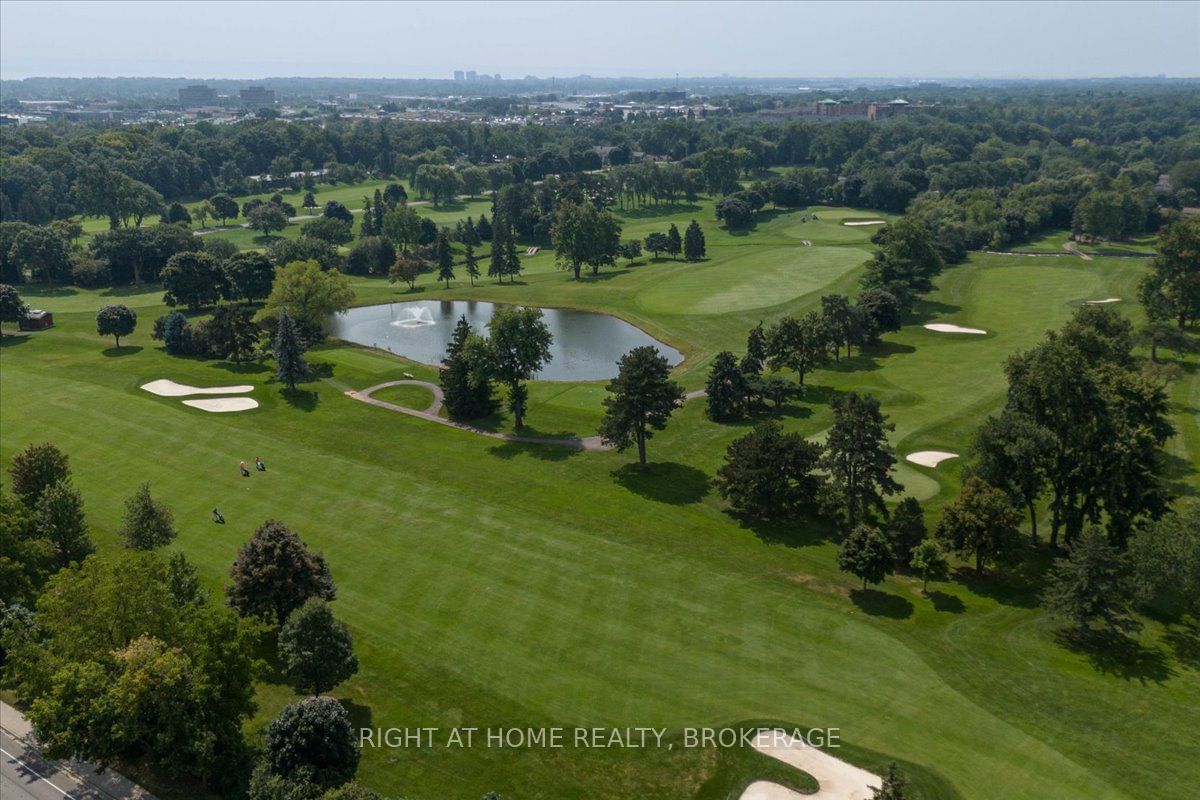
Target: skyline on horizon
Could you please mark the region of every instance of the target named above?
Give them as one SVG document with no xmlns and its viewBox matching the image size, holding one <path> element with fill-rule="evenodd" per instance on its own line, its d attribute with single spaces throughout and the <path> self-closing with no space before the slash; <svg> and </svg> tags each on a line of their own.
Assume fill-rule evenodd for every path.
<svg viewBox="0 0 1200 800">
<path fill-rule="evenodd" d="M 246 80 L 273 77 L 449 79 L 457 68 L 505 77 L 690 78 L 883 78 L 1040 79 L 1147 77 L 1200 77 L 1200 2 L 1028 3 L 627 3 L 397 3 L 351 2 L 336 5 L 208 2 L 128 3 L 33 2 L 6 0 L 0 4 L 0 77 L 145 77 Z M 587 15 L 588 41 L 580 41 L 580 15 Z M 64 14 L 78 24 L 63 26 Z"/>
</svg>

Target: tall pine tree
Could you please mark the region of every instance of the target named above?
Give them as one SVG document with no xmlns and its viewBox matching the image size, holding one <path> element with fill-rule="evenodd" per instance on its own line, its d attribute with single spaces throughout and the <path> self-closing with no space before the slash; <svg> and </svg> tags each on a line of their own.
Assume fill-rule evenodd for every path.
<svg viewBox="0 0 1200 800">
<path fill-rule="evenodd" d="M 297 382 L 307 380 L 311 375 L 309 366 L 303 357 L 306 348 L 294 320 L 284 307 L 279 312 L 274 348 L 277 364 L 276 379 L 287 385 L 289 390 L 294 390 Z"/>
<path fill-rule="evenodd" d="M 449 282 L 455 278 L 453 267 L 453 258 L 449 238 L 445 230 L 441 230 L 438 234 L 436 244 L 436 255 L 438 267 L 438 279 L 445 282 L 445 288 L 449 289 Z"/>
</svg>

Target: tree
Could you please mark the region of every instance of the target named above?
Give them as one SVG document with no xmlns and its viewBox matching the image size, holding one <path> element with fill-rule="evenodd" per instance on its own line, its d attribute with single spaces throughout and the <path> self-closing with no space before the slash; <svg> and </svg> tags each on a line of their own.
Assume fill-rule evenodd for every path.
<svg viewBox="0 0 1200 800">
<path fill-rule="evenodd" d="M 1019 411 L 1006 410 L 998 417 L 989 417 L 976 433 L 973 448 L 977 456 L 976 473 L 991 485 L 1004 489 L 1014 504 L 1023 505 L 1028 511 L 1030 520 L 1031 542 L 1038 541 L 1037 504 L 1044 490 L 1048 472 L 1054 459 L 1056 443 L 1053 434 Z"/>
<path fill-rule="evenodd" d="M 209 198 L 209 202 L 214 210 L 213 216 L 220 219 L 222 225 L 225 225 L 226 221 L 230 219 L 237 219 L 239 212 L 239 207 L 236 201 L 231 198 L 228 194 L 220 193 Z"/>
<path fill-rule="evenodd" d="M 136 326 L 137 316 L 133 310 L 124 305 L 105 305 L 98 310 L 96 318 L 97 333 L 102 336 L 114 334 L 116 347 L 120 349 L 120 337 L 132 334 Z"/>
<path fill-rule="evenodd" d="M 865 341 L 863 320 L 855 307 L 851 305 L 848 298 L 842 295 L 829 295 L 821 297 L 822 316 L 828 344 L 833 347 L 836 359 L 842 344 L 846 347 L 847 358 L 851 353 L 851 345 Z"/>
<path fill-rule="evenodd" d="M 289 223 L 288 215 L 281 207 L 272 203 L 263 203 L 253 208 L 245 215 L 250 227 L 255 230 L 262 231 L 263 235 L 269 238 L 272 232 L 285 229 Z"/>
<path fill-rule="evenodd" d="M 506 272 L 505 252 L 504 254 L 505 242 L 508 234 L 506 229 L 501 229 L 499 233 L 493 237 L 492 242 L 489 265 L 487 273 L 488 277 L 495 277 L 499 283 L 503 283 L 503 278 Z"/>
<path fill-rule="evenodd" d="M 44 281 L 52 288 L 56 282 L 61 283 L 69 279 L 71 270 L 70 249 L 66 240 L 48 227 L 36 226 L 28 226 L 17 233 L 6 255 L 9 260 L 15 264 L 18 272 L 28 269 L 34 281 Z"/>
<path fill-rule="evenodd" d="M 618 376 L 611 380 L 605 389 L 609 394 L 603 401 L 605 412 L 599 430 L 603 442 L 623 451 L 634 443 L 637 447 L 640 467 L 646 467 L 646 440 L 653 436 L 653 430 L 663 430 L 672 412 L 683 403 L 684 390 L 670 378 L 670 364 L 652 345 L 635 348 L 621 357 L 618 363 Z"/>
<path fill-rule="evenodd" d="M 717 202 L 715 209 L 716 218 L 724 222 L 727 228 L 731 230 L 746 228 L 750 226 L 754 219 L 754 210 L 745 200 L 737 196 L 728 196 Z"/>
<path fill-rule="evenodd" d="M 166 505 L 155 500 L 150 494 L 149 483 L 142 483 L 136 492 L 126 500 L 125 509 L 119 534 L 125 547 L 140 550 L 152 550 L 170 543 L 178 534 L 172 512 Z"/>
<path fill-rule="evenodd" d="M 747 351 L 739 366 L 744 375 L 759 375 L 767 361 L 768 354 L 767 343 L 767 337 L 761 322 L 750 330 L 747 336 Z"/>
<path fill-rule="evenodd" d="M 290 391 L 295 391 L 297 382 L 311 379 L 311 369 L 303 356 L 306 349 L 297 326 L 285 306 L 279 312 L 273 346 L 277 365 L 276 379 L 287 386 Z"/>
<path fill-rule="evenodd" d="M 1130 566 L 1132 590 L 1137 601 L 1162 613 L 1176 617 L 1186 614 L 1200 615 L 1200 503 L 1193 502 L 1174 512 L 1163 515 L 1159 520 L 1145 520 L 1129 543 L 1127 554 Z"/>
<path fill-rule="evenodd" d="M 298 692 L 316 695 L 326 693 L 358 671 L 358 661 L 353 652 L 351 636 L 345 624 L 335 619 L 329 606 L 324 600 L 314 597 L 292 612 L 280 630 L 278 638 L 278 650 L 284 675 Z"/>
<path fill-rule="evenodd" d="M 661 252 L 668 252 L 670 245 L 667 235 L 661 232 L 652 232 L 645 237 L 644 242 L 645 249 L 651 252 L 657 261 Z"/>
<path fill-rule="evenodd" d="M 160 275 L 164 290 L 163 300 L 169 306 L 185 305 L 193 311 L 215 304 L 221 297 L 229 293 L 226 284 L 226 276 L 219 263 L 213 256 L 203 252 L 182 252 L 170 257 Z"/>
<path fill-rule="evenodd" d="M 504 242 L 502 257 L 503 259 L 503 274 L 508 275 L 510 279 L 510 283 L 515 283 L 516 276 L 520 275 L 522 271 L 522 264 L 519 257 L 514 237 L 510 228 Z"/>
<path fill-rule="evenodd" d="M 22 301 L 16 289 L 8 284 L 0 284 L 0 323 L 7 322 L 17 324 L 23 319 L 29 310 L 28 306 Z"/>
<path fill-rule="evenodd" d="M 180 560 L 167 561 L 152 552 L 120 551 L 91 557 L 54 575 L 37 604 L 39 635 L 21 643 L 9 656 L 35 732 L 48 758 L 82 757 L 106 766 L 115 762 L 160 769 L 179 776 L 203 778 L 214 793 L 233 792 L 246 750 L 241 730 L 253 709 L 256 631 L 230 611 L 198 598 L 178 595 Z"/>
<path fill-rule="evenodd" d="M 63 479 L 46 488 L 40 495 L 34 507 L 34 520 L 41 537 L 53 543 L 55 550 L 55 563 L 60 567 L 83 560 L 94 551 L 94 545 L 90 539 L 81 496 L 68 479 Z"/>
<path fill-rule="evenodd" d="M 740 370 L 735 356 L 730 351 L 722 351 L 714 357 L 706 382 L 706 396 L 707 414 L 712 421 L 722 422 L 731 421 L 739 418 L 743 415 L 747 388 L 745 377 Z"/>
<path fill-rule="evenodd" d="M 705 257 L 706 253 L 705 238 L 702 230 L 696 220 L 692 220 L 685 232 L 683 246 L 683 253 L 686 260 L 690 262 L 697 261 Z"/>
<path fill-rule="evenodd" d="M 1102 530 L 1092 526 L 1075 543 L 1068 557 L 1057 559 L 1049 576 L 1043 599 L 1048 613 L 1067 622 L 1077 632 L 1085 632 L 1093 622 L 1099 622 L 1111 632 L 1125 632 L 1137 630 L 1140 626 L 1131 614 L 1125 570 L 1118 553 Z"/>
<path fill-rule="evenodd" d="M 209 357 L 238 362 L 244 361 L 251 357 L 262 333 L 253 320 L 255 310 L 247 305 L 231 303 L 221 303 L 214 309 L 212 317 L 202 325 L 206 353 Z"/>
<path fill-rule="evenodd" d="M 820 315 L 814 311 L 806 314 L 798 320 L 793 317 L 784 317 L 771 328 L 766 338 L 767 363 L 773 371 L 788 367 L 796 373 L 799 384 L 803 387 L 806 374 L 829 359 L 828 333 Z"/>
<path fill-rule="evenodd" d="M 988 484 L 978 476 L 969 476 L 964 480 L 959 497 L 945 508 L 935 535 L 943 544 L 962 558 L 974 558 L 976 572 L 982 572 L 985 566 L 1009 563 L 1015 558 L 1019 548 L 1020 536 L 1018 528 L 1020 516 L 1005 492 Z"/>
<path fill-rule="evenodd" d="M 346 310 L 354 299 L 354 291 L 347 276 L 335 271 L 324 270 L 316 261 L 302 261 L 287 264 L 277 270 L 272 290 L 267 299 L 265 310 L 268 318 L 277 318 L 280 309 L 286 307 L 299 327 L 303 337 L 310 342 L 323 340 L 325 320 L 332 314 Z"/>
<path fill-rule="evenodd" d="M 484 417 L 492 413 L 495 407 L 491 377 L 491 356 L 487 343 L 471 326 L 463 315 L 456 324 L 439 376 L 446 408 L 451 419 L 466 420 Z"/>
<path fill-rule="evenodd" d="M 355 275 L 386 274 L 397 257 L 396 249 L 390 240 L 381 236 L 363 236 L 358 239 L 351 248 L 347 260 L 347 272 Z"/>
<path fill-rule="evenodd" d="M 1152 275 L 1166 304 L 1181 330 L 1200 317 L 1200 219 L 1185 217 L 1170 225 L 1159 234 L 1156 255 L 1151 264 Z"/>
<path fill-rule="evenodd" d="M 449 239 L 445 230 L 440 230 L 437 237 L 435 250 L 438 269 L 438 279 L 445 282 L 445 289 L 449 288 L 450 281 L 455 279 L 453 268 L 453 256 Z"/>
<path fill-rule="evenodd" d="M 156 331 L 161 320 L 161 337 L 156 334 L 154 338 L 161 338 L 168 355 L 185 355 L 190 353 L 192 345 L 190 326 L 185 315 L 177 310 L 156 321 Z"/>
<path fill-rule="evenodd" d="M 273 774 L 282 778 L 329 788 L 337 787 L 349 781 L 354 775 L 360 756 L 353 725 L 347 712 L 340 702 L 331 697 L 311 697 L 287 706 L 267 728 L 264 756 L 266 768 Z"/>
<path fill-rule="evenodd" d="M 189 227 L 192 221 L 192 216 L 185 206 L 178 202 L 172 202 L 167 206 L 162 215 L 162 222 L 169 224 L 183 224 Z"/>
<path fill-rule="evenodd" d="M 917 499 L 913 497 L 904 497 L 893 511 L 885 529 L 895 557 L 898 563 L 907 565 L 914 550 L 926 537 L 927 531 L 924 519 L 924 513 Z"/>
<path fill-rule="evenodd" d="M 496 378 L 508 386 L 508 408 L 514 416 L 514 425 L 519 430 L 523 425 L 527 399 L 527 389 L 523 384 L 550 361 L 553 336 L 543 321 L 543 312 L 539 308 L 499 307 L 488 324 L 490 346 Z"/>
<path fill-rule="evenodd" d="M 890 223 L 876 235 L 879 246 L 862 279 L 863 289 L 882 289 L 892 294 L 905 307 L 909 307 L 915 296 L 932 289 L 932 278 L 939 274 L 943 267 L 943 261 L 935 246 L 928 228 L 918 219 L 906 216 Z"/>
<path fill-rule="evenodd" d="M 349 227 L 353 222 L 353 216 L 346 206 L 338 201 L 330 200 L 325 204 L 323 212 L 323 217 L 340 221 Z"/>
<path fill-rule="evenodd" d="M 769 519 L 789 515 L 817 500 L 824 481 L 817 471 L 822 449 L 820 445 L 805 440 L 798 432 L 784 432 L 778 423 L 771 420 L 759 424 L 748 434 L 733 441 L 726 450 L 725 463 L 717 472 L 715 484 L 722 495 L 736 512 L 763 519 Z"/>
<path fill-rule="evenodd" d="M 302 207 L 306 209 L 313 209 L 317 207 L 317 203 L 313 191 L 307 191 L 303 198 Z"/>
<path fill-rule="evenodd" d="M 893 569 L 894 558 L 886 536 L 880 530 L 865 524 L 858 524 L 851 531 L 843 542 L 839 551 L 837 560 L 839 569 L 854 575 L 862 580 L 864 591 L 868 584 L 880 584 Z"/>
<path fill-rule="evenodd" d="M 408 284 L 410 291 L 415 289 L 415 283 L 423 270 L 424 266 L 422 261 L 411 255 L 403 253 L 398 255 L 389 272 L 389 282 L 394 283 L 402 281 Z"/>
<path fill-rule="evenodd" d="M 348 244 L 354 237 L 350 224 L 338 218 L 324 216 L 303 224 L 300 236 L 319 239 L 335 246 Z"/>
<path fill-rule="evenodd" d="M 224 274 L 225 298 L 231 300 L 245 300 L 251 302 L 267 298 L 270 294 L 275 274 L 275 267 L 267 256 L 257 251 L 237 252 L 223 263 L 222 270 Z"/>
<path fill-rule="evenodd" d="M 854 308 L 865 327 L 866 338 L 873 343 L 878 341 L 879 336 L 884 333 L 899 331 L 902 325 L 903 310 L 896 296 L 885 290 L 876 288 L 863 290 L 858 296 Z"/>
<path fill-rule="evenodd" d="M 468 243 L 464 249 L 464 259 L 467 273 L 472 287 L 475 285 L 475 281 L 480 275 L 480 270 L 478 264 L 478 259 L 474 252 L 473 246 Z"/>
<path fill-rule="evenodd" d="M 281 625 L 293 611 L 310 598 L 334 599 L 336 590 L 325 559 L 319 554 L 311 552 L 299 536 L 279 521 L 267 520 L 257 530 L 249 542 L 240 549 L 231 569 L 232 584 L 227 588 L 229 604 L 243 616 L 266 617 Z"/>
<path fill-rule="evenodd" d="M 621 243 L 618 247 L 618 256 L 627 259 L 630 265 L 642 255 L 642 243 L 636 240 L 631 240 Z"/>
<path fill-rule="evenodd" d="M 871 515 L 872 510 L 884 512 L 884 497 L 896 493 L 902 488 L 891 476 L 895 460 L 894 452 L 887 442 L 887 434 L 895 428 L 880 411 L 879 402 L 870 395 L 861 396 L 853 391 L 832 402 L 833 423 L 827 438 L 823 464 L 829 474 L 829 482 L 835 498 L 842 504 L 851 527 Z"/>
<path fill-rule="evenodd" d="M 51 486 L 70 479 L 69 459 L 66 454 L 49 442 L 40 444 L 31 444 L 24 450 L 13 455 L 11 465 L 8 470 L 11 477 L 11 489 L 27 507 L 34 508 L 43 492 Z"/>
<path fill-rule="evenodd" d="M 678 258 L 682 250 L 682 238 L 676 225 L 671 223 L 666 234 L 667 240 L 667 247 L 664 249 L 674 258 Z"/>
<path fill-rule="evenodd" d="M 212 205 L 209 201 L 203 201 L 196 206 L 193 214 L 200 224 L 200 229 L 205 229 L 208 218 L 216 216 L 215 211 Z"/>
<path fill-rule="evenodd" d="M 576 280 L 580 277 L 581 267 L 586 264 L 592 267 L 593 274 L 597 274 L 601 266 L 614 264 L 620 242 L 621 225 L 612 215 L 588 202 L 580 204 L 567 200 L 559 203 L 551 230 L 551 239 L 555 252 L 556 261 L 572 269 Z"/>
<path fill-rule="evenodd" d="M 24 505 L 19 499 L 0 488 L 0 666 L 4 661 L 5 613 L 10 603 L 32 607 L 43 584 L 54 570 L 57 552 L 53 542 L 39 532 L 32 510 Z"/>
<path fill-rule="evenodd" d="M 937 542 L 932 539 L 924 539 L 912 549 L 908 562 L 910 568 L 921 575 L 923 583 L 922 591 L 927 592 L 929 579 L 941 579 L 948 573 L 949 563 L 943 551 Z"/>
</svg>

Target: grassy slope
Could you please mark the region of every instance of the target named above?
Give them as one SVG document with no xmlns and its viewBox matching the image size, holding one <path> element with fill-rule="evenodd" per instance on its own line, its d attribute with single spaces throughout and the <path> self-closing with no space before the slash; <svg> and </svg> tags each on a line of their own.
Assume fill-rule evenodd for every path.
<svg viewBox="0 0 1200 800">
<path fill-rule="evenodd" d="M 890 757 L 939 774 L 955 788 L 929 780 L 930 796 L 1065 798 L 1184 796 L 1200 775 L 1182 732 L 1200 701 L 1198 674 L 1164 648 L 1152 622 L 1139 655 L 1096 664 L 1055 644 L 1023 581 L 949 583 L 927 600 L 907 578 L 890 578 L 879 591 L 859 592 L 835 570 L 835 546 L 820 524 L 752 529 L 725 515 L 707 484 L 726 444 L 746 427 L 712 425 L 693 402 L 651 443 L 651 474 L 630 474 L 625 456 L 501 444 L 352 402 L 340 390 L 431 371 L 359 348 L 331 348 L 312 355 L 332 370 L 311 399 L 288 404 L 260 368 L 169 359 L 148 339 L 149 321 L 163 311 L 153 293 L 124 296 L 143 316 L 142 327 L 117 354 L 91 332 L 97 294 L 82 292 L 39 301 L 56 312 L 58 329 L 4 346 L 1 444 L 7 454 L 31 440 L 53 439 L 70 453 L 98 540 L 112 546 L 123 496 L 146 477 L 175 509 L 183 531 L 180 542 L 215 588 L 223 581 L 237 547 L 264 517 L 282 517 L 329 557 L 339 586 L 338 613 L 352 625 L 364 669 L 340 691 L 364 725 L 708 725 L 765 718 L 841 729 L 851 759 L 877 769 Z M 940 319 L 985 327 L 988 337 L 947 337 L 909 325 L 876 352 L 816 375 L 809 401 L 787 410 L 786 424 L 816 436 L 829 424 L 823 401 L 848 388 L 876 392 L 896 425 L 897 452 L 934 446 L 962 452 L 972 428 L 1003 400 L 1002 359 L 1063 322 L 1082 298 L 1132 295 L 1138 262 L 978 257 L 946 274 L 915 320 Z M 856 267 L 829 268 L 843 249 L 865 259 L 870 231 L 836 225 L 837 211 L 821 210 L 822 222 L 798 223 L 799 214 L 776 214 L 746 236 L 717 231 L 707 207 L 627 214 L 627 237 L 698 217 L 707 229 L 711 261 L 699 266 L 663 261 L 610 272 L 600 281 L 574 284 L 541 253 L 518 286 L 421 287 L 423 294 L 583 306 L 619 313 L 685 350 L 680 381 L 696 387 L 713 352 L 739 347 L 748 326 L 818 303 L 820 294 L 853 287 Z M 731 765 L 703 751 L 439 750 L 366 752 L 360 775 L 373 787 L 412 797 L 471 796 L 492 788 L 517 797 L 687 797 L 723 784 Z M 163 376 L 204 385 L 250 381 L 263 408 L 246 414 L 212 416 L 138 391 L 139 382 Z M 532 425 L 591 432 L 602 392 L 598 384 L 534 386 Z M 1194 416 L 1200 384 L 1193 365 L 1173 391 L 1182 434 L 1172 445 L 1185 486 L 1194 491 L 1200 444 Z M 952 461 L 938 470 L 902 466 L 901 480 L 935 507 L 950 495 L 959 466 Z M 745 280 L 730 313 L 669 313 L 668 296 L 689 311 L 728 291 L 730 281 L 763 267 L 764 286 Z M 289 698 L 285 689 L 265 682 L 258 727 Z M 359 280 L 360 303 L 400 296 L 382 281 Z M 235 462 L 259 454 L 272 467 L 266 476 L 239 479 Z M 216 504 L 231 523 L 220 529 L 207 521 Z M 756 769 L 743 758 L 733 770 Z"/>
</svg>

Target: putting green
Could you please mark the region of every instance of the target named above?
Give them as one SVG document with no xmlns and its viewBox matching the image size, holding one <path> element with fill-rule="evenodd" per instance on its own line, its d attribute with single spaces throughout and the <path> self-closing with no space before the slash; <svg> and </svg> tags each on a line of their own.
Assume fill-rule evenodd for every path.
<svg viewBox="0 0 1200 800">
<path fill-rule="evenodd" d="M 678 270 L 639 293 L 637 303 L 643 310 L 667 314 L 709 315 L 743 311 L 779 305 L 822 289 L 865 262 L 871 256 L 865 249 L 840 247 L 763 247 L 744 245 L 731 247 L 714 248 L 712 261 L 699 263 Z"/>
</svg>

